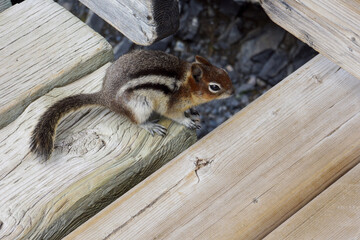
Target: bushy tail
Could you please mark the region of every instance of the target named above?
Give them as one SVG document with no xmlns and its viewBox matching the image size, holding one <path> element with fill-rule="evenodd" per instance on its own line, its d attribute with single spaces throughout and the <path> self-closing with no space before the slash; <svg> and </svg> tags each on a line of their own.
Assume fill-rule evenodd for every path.
<svg viewBox="0 0 360 240">
<path fill-rule="evenodd" d="M 31 141 L 30 146 L 31 151 L 45 158 L 46 161 L 50 156 L 53 150 L 55 136 L 56 132 L 56 128 L 61 118 L 67 114 L 71 112 L 79 109 L 86 106 L 93 105 L 102 105 L 101 94 L 99 93 L 94 93 L 92 94 L 81 94 L 67 97 L 57 102 L 48 109 L 46 111 L 41 117 L 35 128 L 32 133 Z"/>
</svg>

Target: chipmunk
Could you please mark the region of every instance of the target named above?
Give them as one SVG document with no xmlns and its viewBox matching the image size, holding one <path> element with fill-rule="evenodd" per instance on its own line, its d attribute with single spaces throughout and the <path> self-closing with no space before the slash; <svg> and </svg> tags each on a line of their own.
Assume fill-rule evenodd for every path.
<svg viewBox="0 0 360 240">
<path fill-rule="evenodd" d="M 155 133 L 162 136 L 166 135 L 167 129 L 159 124 L 149 121 L 150 115 L 154 112 L 171 119 L 192 129 L 199 128 L 199 114 L 191 107 L 216 99 L 226 98 L 232 95 L 234 91 L 231 80 L 225 71 L 212 65 L 208 60 L 200 56 L 195 56 L 196 62 L 190 63 L 182 60 L 175 56 L 160 51 L 138 50 L 122 56 L 108 68 L 104 78 L 102 88 L 99 92 L 87 94 L 80 94 L 67 97 L 53 104 L 41 117 L 32 134 L 30 146 L 31 151 L 48 159 L 53 151 L 56 128 L 61 118 L 65 115 L 80 108 L 93 105 L 100 105 L 125 116 L 132 122 L 146 130 L 154 136 Z"/>
</svg>

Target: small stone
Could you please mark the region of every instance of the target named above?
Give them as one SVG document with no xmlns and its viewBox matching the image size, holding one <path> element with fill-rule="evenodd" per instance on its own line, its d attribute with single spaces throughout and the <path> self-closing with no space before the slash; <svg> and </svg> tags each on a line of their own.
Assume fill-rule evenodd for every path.
<svg viewBox="0 0 360 240">
<path fill-rule="evenodd" d="M 231 29 L 228 35 L 227 42 L 231 45 L 239 41 L 243 36 L 243 34 L 239 31 L 237 25 L 236 27 L 236 23 Z"/>
<path fill-rule="evenodd" d="M 197 17 L 194 17 L 188 25 L 187 23 L 186 30 L 186 35 L 185 33 L 182 37 L 182 39 L 187 40 L 192 40 L 194 38 L 198 31 L 199 27 L 199 21 Z"/>
<path fill-rule="evenodd" d="M 288 58 L 286 53 L 282 51 L 276 51 L 266 63 L 263 68 L 259 74 L 259 77 L 265 80 L 267 80 L 271 78 L 273 78 L 286 66 L 288 62 Z"/>
<path fill-rule="evenodd" d="M 216 49 L 219 50 L 224 50 L 229 48 L 229 47 L 228 43 L 223 41 L 220 41 L 216 43 L 212 46 Z"/>
<path fill-rule="evenodd" d="M 264 65 L 264 63 L 262 63 L 256 62 L 258 63 L 254 63 L 252 66 L 251 71 L 252 74 L 259 74 L 259 73 L 262 69 Z"/>
<path fill-rule="evenodd" d="M 239 68 L 246 73 L 250 72 L 252 67 L 251 58 L 256 55 L 263 52 L 264 50 L 271 49 L 276 49 L 284 37 L 285 31 L 279 27 L 272 24 L 267 24 L 262 31 L 254 31 L 248 34 L 252 36 L 246 36 L 247 40 L 243 43 L 239 52 L 236 57 L 239 62 Z"/>
<path fill-rule="evenodd" d="M 236 16 L 240 9 L 240 6 L 237 4 L 232 0 L 221 0 L 219 8 L 220 12 L 227 16 Z"/>
<path fill-rule="evenodd" d="M 255 86 L 256 82 L 256 76 L 255 75 L 251 75 L 247 83 L 248 84 L 254 86 Z"/>
<path fill-rule="evenodd" d="M 180 52 L 184 52 L 185 48 L 185 44 L 183 42 L 179 41 L 177 41 L 175 45 L 175 46 L 174 50 Z"/>
<path fill-rule="evenodd" d="M 225 67 L 226 71 L 230 72 L 234 71 L 234 68 L 230 65 L 226 65 Z"/>
<path fill-rule="evenodd" d="M 232 109 L 238 107 L 240 104 L 239 100 L 234 97 L 231 97 L 228 103 L 228 104 Z"/>
<path fill-rule="evenodd" d="M 247 95 L 242 95 L 241 98 L 241 103 L 246 106 L 247 105 L 249 104 L 249 99 Z"/>
<path fill-rule="evenodd" d="M 204 6 L 201 4 L 202 3 L 196 0 L 191 0 L 189 6 L 190 15 L 193 16 L 198 16 L 200 12 L 204 9 Z"/>
<path fill-rule="evenodd" d="M 215 121 L 216 121 L 216 123 L 215 127 L 219 126 L 221 124 L 226 121 L 226 117 L 224 116 L 220 116 L 218 117 L 217 117 Z"/>
<path fill-rule="evenodd" d="M 233 115 L 228 111 L 227 111 L 224 116 L 225 116 L 226 119 L 228 119 Z"/>
<path fill-rule="evenodd" d="M 256 84 L 260 87 L 265 87 L 267 85 L 266 82 L 262 81 L 261 79 L 257 78 L 256 80 Z"/>
<path fill-rule="evenodd" d="M 235 89 L 236 93 L 243 93 L 248 92 L 254 90 L 254 85 L 250 84 L 242 84 L 240 87 Z"/>
<path fill-rule="evenodd" d="M 287 68 L 285 66 L 276 76 L 272 77 L 271 77 L 266 81 L 273 86 L 275 85 L 288 76 L 287 72 Z"/>
<path fill-rule="evenodd" d="M 267 49 L 251 57 L 251 59 L 253 62 L 260 63 L 264 64 L 272 55 L 274 52 L 274 50 L 272 49 Z"/>
<path fill-rule="evenodd" d="M 240 73 L 250 74 L 249 73 L 251 72 L 252 66 L 252 62 L 250 61 L 237 61 L 235 64 L 235 70 Z"/>
</svg>

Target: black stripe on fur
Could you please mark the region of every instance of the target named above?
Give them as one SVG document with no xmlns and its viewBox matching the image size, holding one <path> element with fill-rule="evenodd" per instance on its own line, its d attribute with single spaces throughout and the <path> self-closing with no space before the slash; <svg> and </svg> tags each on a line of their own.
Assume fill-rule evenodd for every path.
<svg viewBox="0 0 360 240">
<path fill-rule="evenodd" d="M 173 91 L 167 86 L 163 84 L 149 83 L 143 83 L 145 84 L 140 84 L 134 87 L 128 89 L 127 91 L 130 92 L 137 90 L 145 89 L 149 89 L 153 90 L 160 91 L 167 95 L 171 94 Z"/>
<path fill-rule="evenodd" d="M 81 94 L 67 97 L 57 102 L 45 111 L 45 112 L 40 118 L 37 124 L 32 133 L 31 141 L 30 146 L 31 151 L 45 158 L 46 161 L 50 156 L 53 150 L 56 128 L 61 118 L 67 114 L 71 112 L 79 109 L 87 105 L 102 105 L 101 96 L 98 92 L 93 94 Z"/>
</svg>

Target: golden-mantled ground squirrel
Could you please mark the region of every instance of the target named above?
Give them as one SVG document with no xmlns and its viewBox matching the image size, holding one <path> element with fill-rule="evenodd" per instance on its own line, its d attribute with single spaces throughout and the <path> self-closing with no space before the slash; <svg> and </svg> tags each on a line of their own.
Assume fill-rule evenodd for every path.
<svg viewBox="0 0 360 240">
<path fill-rule="evenodd" d="M 190 128 L 200 128 L 198 113 L 190 108 L 215 99 L 227 98 L 235 92 L 228 74 L 222 69 L 215 67 L 202 57 L 196 55 L 196 61 L 192 63 L 186 62 L 174 56 L 158 51 L 152 51 L 138 50 L 124 55 L 112 64 L 107 70 L 101 91 L 95 93 L 70 96 L 55 103 L 42 115 L 33 132 L 30 146 L 32 151 L 48 159 L 52 153 L 56 128 L 61 118 L 66 114 L 88 105 L 99 105 L 104 106 L 117 113 L 124 115 L 134 123 L 145 129 L 152 134 L 156 133 L 162 136 L 166 135 L 166 128 L 149 120 L 150 115 L 155 112 L 173 120 Z"/>
</svg>

